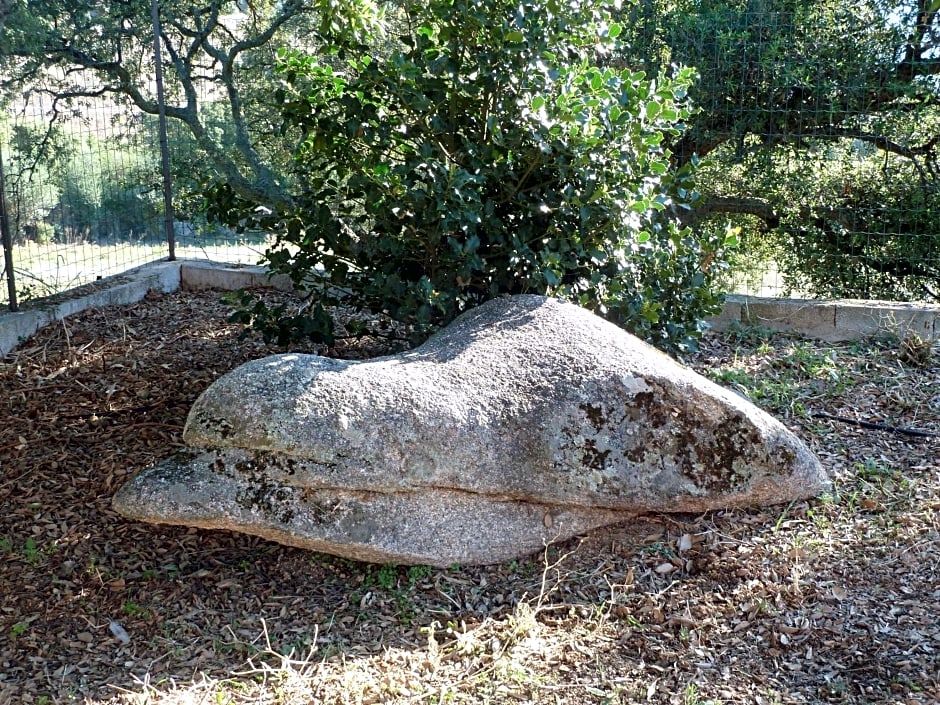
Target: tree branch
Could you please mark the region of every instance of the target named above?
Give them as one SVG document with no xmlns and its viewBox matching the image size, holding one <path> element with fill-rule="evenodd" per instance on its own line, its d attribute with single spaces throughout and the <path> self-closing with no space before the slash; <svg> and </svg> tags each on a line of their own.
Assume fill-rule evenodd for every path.
<svg viewBox="0 0 940 705">
<path fill-rule="evenodd" d="M 715 213 L 739 214 L 755 216 L 763 220 L 768 230 L 780 226 L 781 217 L 772 203 L 764 199 L 747 197 L 733 197 L 709 195 L 703 197 L 700 202 L 684 214 L 683 219 L 687 221 L 685 225 L 691 225 Z"/>
<path fill-rule="evenodd" d="M 201 45 L 204 51 L 220 64 L 219 79 L 226 91 L 228 99 L 228 108 L 235 131 L 234 147 L 244 158 L 256 176 L 255 180 L 262 189 L 272 192 L 279 191 L 283 198 L 267 204 L 280 209 L 290 204 L 290 198 L 281 187 L 275 174 L 265 163 L 253 145 L 244 114 L 242 97 L 236 83 L 234 72 L 235 61 L 239 54 L 250 49 L 258 48 L 270 42 L 278 30 L 297 13 L 291 13 L 291 8 L 296 8 L 296 1 L 286 4 L 271 22 L 266 30 L 260 34 L 235 43 L 227 52 L 215 46 L 210 40 L 211 32 L 218 24 L 218 13 L 213 13 L 206 28 L 201 33 Z"/>
<path fill-rule="evenodd" d="M 239 195 L 279 210 L 290 205 L 291 197 L 256 147 L 249 128 L 244 97 L 238 81 L 237 58 L 247 52 L 260 49 L 274 40 L 292 19 L 313 11 L 311 4 L 298 0 L 283 0 L 266 13 L 253 8 L 253 20 L 234 33 L 220 21 L 224 0 L 208 0 L 200 5 L 185 3 L 167 11 L 161 38 L 171 70 L 167 72 L 168 82 L 178 90 L 179 103 L 166 105 L 166 116 L 185 124 L 199 146 L 210 158 L 224 178 Z M 42 10 L 41 18 L 51 20 L 42 27 L 63 27 L 68 34 L 40 33 L 33 42 L 18 42 L 0 49 L 7 59 L 16 61 L 16 77 L 2 79 L 3 86 L 21 85 L 24 78 L 48 84 L 48 93 L 63 99 L 112 93 L 124 95 L 139 111 L 156 116 L 159 107 L 149 91 L 147 35 L 150 30 L 149 18 L 137 13 L 138 3 L 110 3 L 89 11 L 89 4 L 80 2 L 57 9 Z M 214 81 L 225 93 L 224 105 L 233 126 L 235 139 L 223 146 L 204 125 L 199 105 L 203 99 L 199 90 L 203 81 Z M 72 68 L 97 77 L 93 89 L 85 90 L 70 72 Z M 43 69 L 55 65 L 65 70 L 57 77 Z"/>
<path fill-rule="evenodd" d="M 932 75 L 940 73 L 940 59 L 934 57 L 924 58 L 928 50 L 924 43 L 938 14 L 938 10 L 934 5 L 933 0 L 918 0 L 915 23 L 904 50 L 904 56 L 896 68 L 896 73 L 899 79 L 909 81 L 917 76 Z"/>
<path fill-rule="evenodd" d="M 209 155 L 234 190 L 244 197 L 268 204 L 273 208 L 284 208 L 290 205 L 291 199 L 273 178 L 264 178 L 270 171 L 255 154 L 256 162 L 247 165 L 259 178 L 255 179 L 246 177 L 238 165 L 221 146 L 213 140 L 199 118 L 197 92 L 188 75 L 188 64 L 177 57 L 173 63 L 186 94 L 186 104 L 182 106 L 165 105 L 166 116 L 185 123 L 196 140 L 197 145 Z M 96 71 L 112 79 L 115 84 L 103 88 L 103 92 L 110 92 L 126 95 L 144 114 L 159 115 L 159 107 L 156 101 L 144 95 L 128 70 L 118 63 L 97 60 L 79 51 L 67 48 L 65 52 L 71 63 Z M 73 97 L 89 94 L 81 91 L 73 91 Z M 168 45 L 168 52 L 174 51 Z"/>
</svg>

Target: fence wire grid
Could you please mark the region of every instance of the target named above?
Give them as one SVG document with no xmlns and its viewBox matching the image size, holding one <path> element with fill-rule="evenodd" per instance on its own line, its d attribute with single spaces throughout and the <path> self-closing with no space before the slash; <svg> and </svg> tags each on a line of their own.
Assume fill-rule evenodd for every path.
<svg viewBox="0 0 940 705">
<path fill-rule="evenodd" d="M 160 145 L 157 120 L 106 98 L 73 100 L 65 117 L 60 106 L 44 93 L 28 91 L 9 108 L 5 124 L 0 125 L 0 169 L 4 185 L 4 211 L 12 252 L 12 275 L 18 300 L 40 299 L 145 264 L 165 259 L 171 254 L 164 219 Z M 235 263 L 258 263 L 265 248 L 266 236 L 236 233 L 189 220 L 174 219 L 172 227 L 176 257 Z M 10 304 L 9 287 L 0 289 L 0 304 Z M 170 199 L 178 199 L 179 193 L 173 190 Z"/>
<path fill-rule="evenodd" d="M 750 0 L 743 2 L 699 1 L 670 12 L 657 0 L 642 0 L 623 9 L 622 20 L 633 40 L 625 60 L 653 72 L 671 63 L 696 66 L 700 77 L 691 95 L 701 111 L 671 149 L 678 161 L 707 156 L 698 172 L 703 198 L 689 225 L 732 232 L 740 243 L 724 283 L 727 292 L 774 296 L 881 298 L 940 303 L 940 176 L 936 154 L 940 138 L 940 33 L 937 7 L 923 0 L 904 3 Z M 258 263 L 270 238 L 264 234 L 238 234 L 193 217 L 173 217 L 168 241 L 161 166 L 159 120 L 106 93 L 93 98 L 97 85 L 90 79 L 85 96 L 63 101 L 28 86 L 5 100 L 8 106 L 0 118 L 0 175 L 3 181 L 2 220 L 9 249 L 4 273 L 20 301 L 44 297 L 169 256 L 173 246 L 177 257 L 240 263 Z M 184 127 L 171 119 L 169 145 L 185 144 Z M 169 196 L 174 204 L 193 196 L 173 182 Z M 0 303 L 16 306 L 5 287 L 0 290 Z M 914 38 L 921 42 L 915 56 L 908 51 Z M 207 106 L 219 95 L 203 96 Z"/>
</svg>

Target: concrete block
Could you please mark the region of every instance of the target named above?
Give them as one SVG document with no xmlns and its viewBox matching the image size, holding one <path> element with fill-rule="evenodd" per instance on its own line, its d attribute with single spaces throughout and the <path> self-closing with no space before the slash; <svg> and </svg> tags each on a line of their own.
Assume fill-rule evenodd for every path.
<svg viewBox="0 0 940 705">
<path fill-rule="evenodd" d="M 46 302 L 36 302 L 35 307 L 27 307 L 18 312 L 0 314 L 0 355 L 5 355 L 20 343 L 46 325 L 91 308 L 132 304 L 144 298 L 150 290 L 169 292 L 179 288 L 180 266 L 179 262 L 157 262 L 127 271 L 123 274 L 99 280 L 93 290 L 79 296 L 69 296 L 67 292 Z"/>
<path fill-rule="evenodd" d="M 894 302 L 837 299 L 820 301 L 753 297 L 738 295 L 728 295 L 722 313 L 708 320 L 716 331 L 729 330 L 735 323 L 777 331 L 789 331 L 829 342 L 853 340 L 879 334 L 889 333 L 902 337 L 910 332 L 926 340 L 940 340 L 940 305 L 914 304 Z"/>
<path fill-rule="evenodd" d="M 0 355 L 5 355 L 40 329 L 54 320 L 52 313 L 48 310 L 34 309 L 15 312 L 10 312 L 0 315 Z"/>
<path fill-rule="evenodd" d="M 151 289 L 166 292 L 175 290 L 179 285 L 179 263 L 160 262 L 138 268 L 113 278 L 114 283 L 107 286 L 107 278 L 98 282 L 100 288 L 80 297 L 70 298 L 56 304 L 53 311 L 54 319 L 59 320 L 90 308 L 129 305 L 142 300 Z"/>
<path fill-rule="evenodd" d="M 743 297 L 732 295 L 728 295 L 725 300 L 722 310 L 720 313 L 706 320 L 713 330 L 721 332 L 727 331 L 736 325 L 740 325 L 742 320 Z"/>
<path fill-rule="evenodd" d="M 796 331 L 808 336 L 826 340 L 836 332 L 836 316 L 837 304 L 833 301 L 815 301 L 795 299 L 778 299 L 758 297 L 741 297 L 745 300 L 741 304 L 741 325 L 759 327 L 775 331 Z"/>
<path fill-rule="evenodd" d="M 181 279 L 182 261 L 169 262 L 156 262 L 141 268 L 141 274 L 149 278 L 153 282 L 151 289 L 169 293 L 178 290 L 181 285 Z"/>
<path fill-rule="evenodd" d="M 880 301 L 844 300 L 839 302 L 836 317 L 837 330 L 840 337 L 832 340 L 847 340 L 884 333 L 896 335 L 900 338 L 913 334 L 925 340 L 935 340 L 940 338 L 940 305 L 914 304 Z"/>
<path fill-rule="evenodd" d="M 138 280 L 114 285 L 95 291 L 83 296 L 67 299 L 54 305 L 52 311 L 54 320 L 60 320 L 90 308 L 99 308 L 114 305 L 124 305 L 136 302 L 143 298 L 148 290 L 147 282 Z"/>
<path fill-rule="evenodd" d="M 266 268 L 254 265 L 238 265 L 222 264 L 205 261 L 190 260 L 182 262 L 181 275 L 181 287 L 192 290 L 209 289 L 234 290 L 244 288 L 272 288 L 283 291 L 289 291 L 293 288 L 289 277 L 282 275 L 271 276 Z"/>
</svg>

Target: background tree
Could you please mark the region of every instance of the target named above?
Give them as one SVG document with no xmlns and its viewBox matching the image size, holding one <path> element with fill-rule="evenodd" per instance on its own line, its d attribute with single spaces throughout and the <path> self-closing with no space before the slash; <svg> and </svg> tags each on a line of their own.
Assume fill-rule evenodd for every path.
<svg viewBox="0 0 940 705">
<path fill-rule="evenodd" d="M 283 141 L 275 138 L 277 131 L 268 120 L 275 49 L 287 43 L 315 46 L 322 31 L 356 32 L 368 25 L 376 11 L 367 0 L 344 0 L 325 2 L 252 0 L 228 1 L 160 0 L 162 50 L 168 102 L 166 116 L 183 127 L 194 148 L 189 155 L 204 177 L 222 179 L 237 192 L 273 207 L 286 205 L 290 195 L 279 167 L 283 165 Z M 1 0 L 0 15 L 0 95 L 7 99 L 24 92 L 44 94 L 50 98 L 52 118 L 70 112 L 81 98 L 111 97 L 149 115 L 158 114 L 153 72 L 153 31 L 150 0 L 108 2 L 101 0 Z"/>
<path fill-rule="evenodd" d="M 937 299 L 940 294 L 940 245 L 938 144 L 940 140 L 940 32 L 937 0 L 889 2 L 882 0 L 643 0 L 626 8 L 624 25 L 636 30 L 623 61 L 655 68 L 673 62 L 696 66 L 702 76 L 690 92 L 700 109 L 682 136 L 671 145 L 680 165 L 695 155 L 709 160 L 698 176 L 703 199 L 687 221 L 699 227 L 723 229 L 730 224 L 742 228 L 745 255 L 763 251 L 782 267 L 788 285 L 818 295 Z"/>
</svg>

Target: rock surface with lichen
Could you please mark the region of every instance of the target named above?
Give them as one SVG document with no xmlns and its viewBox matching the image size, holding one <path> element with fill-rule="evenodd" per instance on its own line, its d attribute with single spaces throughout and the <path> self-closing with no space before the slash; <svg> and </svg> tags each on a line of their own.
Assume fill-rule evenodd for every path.
<svg viewBox="0 0 940 705">
<path fill-rule="evenodd" d="M 645 512 L 698 512 L 721 508 L 775 504 L 816 495 L 829 484 L 827 474 L 804 444 L 782 424 L 741 397 L 714 384 L 613 325 L 572 304 L 536 295 L 497 299 L 468 312 L 413 351 L 366 361 L 345 361 L 300 354 L 277 355 L 245 364 L 219 379 L 194 403 L 183 436 L 193 450 L 136 475 L 114 498 L 114 507 L 125 516 L 145 521 L 241 531 L 283 543 L 368 561 L 442 565 L 498 562 L 532 553 L 543 545 Z"/>
</svg>

